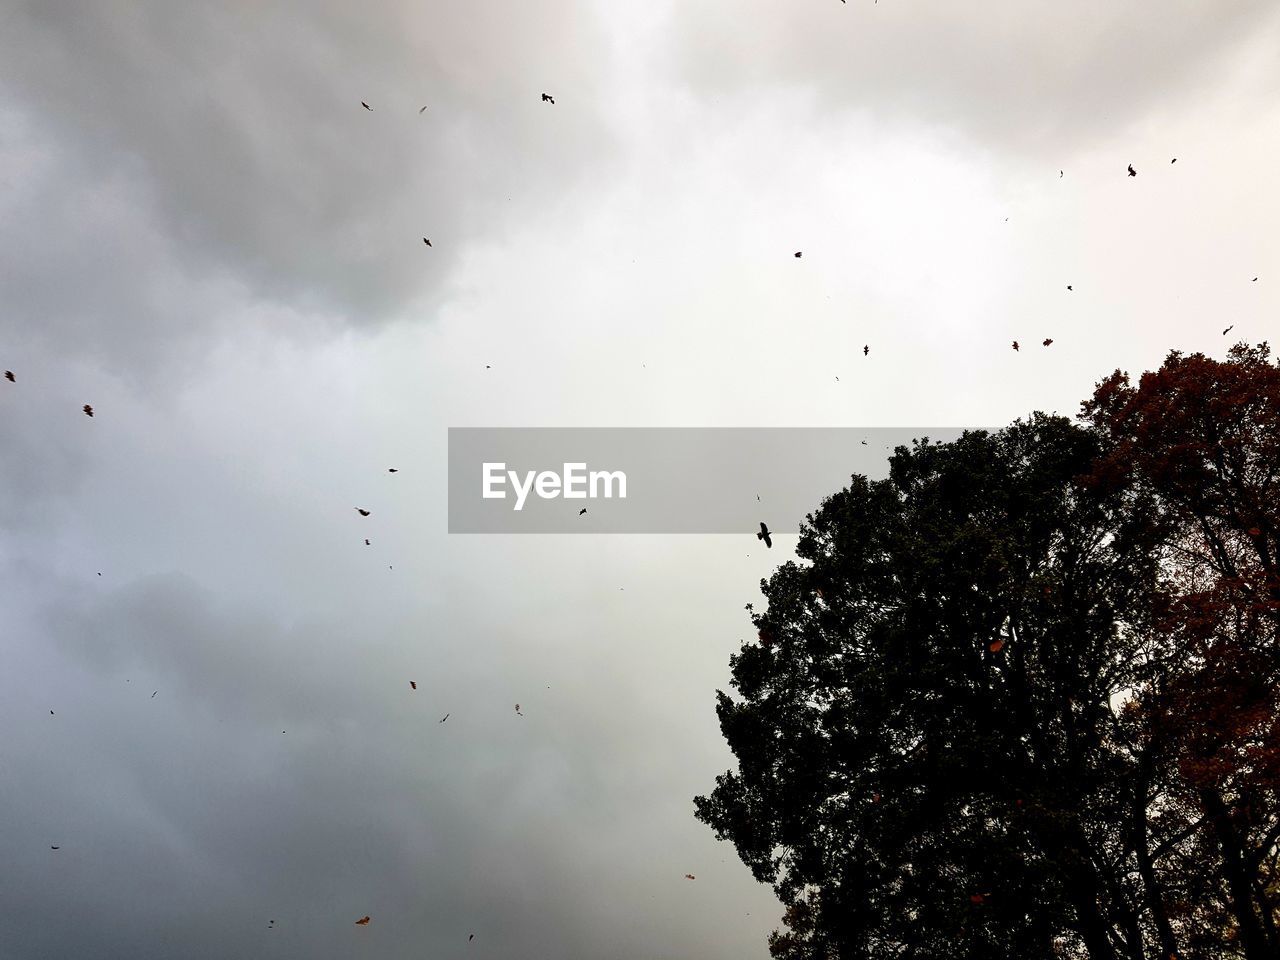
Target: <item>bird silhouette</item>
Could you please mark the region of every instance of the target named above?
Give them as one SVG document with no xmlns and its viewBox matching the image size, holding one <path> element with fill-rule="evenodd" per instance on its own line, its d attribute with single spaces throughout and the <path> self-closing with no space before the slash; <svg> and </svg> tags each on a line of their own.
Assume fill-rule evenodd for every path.
<svg viewBox="0 0 1280 960">
<path fill-rule="evenodd" d="M 802 256 L 802 251 L 797 251 L 793 254 L 795 258 L 801 258 Z"/>
<path fill-rule="evenodd" d="M 695 876 L 688 873 L 684 875 L 685 879 L 692 880 L 696 880 Z"/>
<path fill-rule="evenodd" d="M 1222 332 L 1223 337 L 1230 332 L 1234 327 L 1234 323 L 1226 328 Z"/>
<path fill-rule="evenodd" d="M 864 345 L 864 356 L 870 355 L 869 354 L 869 345 Z"/>
<path fill-rule="evenodd" d="M 427 108 L 426 104 L 424 106 L 420 108 L 419 112 L 420 116 Z"/>
<path fill-rule="evenodd" d="M 1259 277 L 1254 277 L 1251 282 L 1257 282 L 1258 278 Z"/>
<path fill-rule="evenodd" d="M 542 102 L 548 102 L 554 105 L 556 100 L 550 95 L 542 92 L 541 98 Z"/>
<path fill-rule="evenodd" d="M 1132 177 L 1136 177 L 1137 173 L 1132 164 L 1129 164 L 1127 168 L 1128 176 Z"/>
<path fill-rule="evenodd" d="M 1014 340 L 1012 343 L 1012 349 L 1015 351 L 1020 351 L 1020 346 L 1018 341 Z"/>
<path fill-rule="evenodd" d="M 367 915 L 354 922 L 357 925 L 367 926 L 370 923 L 371 917 Z"/>
<path fill-rule="evenodd" d="M 84 414 L 91 418 L 94 417 L 94 411 L 92 405 L 86 404 L 82 407 Z"/>
<path fill-rule="evenodd" d="M 60 849 L 60 846 L 55 845 L 51 845 L 51 850 L 55 850 L 55 851 Z"/>
<path fill-rule="evenodd" d="M 363 108 L 371 112 L 373 108 L 370 105 L 363 101 L 360 102 Z"/>
<path fill-rule="evenodd" d="M 1176 156 L 1175 158 L 1171 159 L 1171 164 L 1176 164 L 1177 160 Z"/>
<path fill-rule="evenodd" d="M 450 713 L 446 713 L 446 714 L 438 723 L 442 724 L 448 720 L 450 715 L 452 715 Z"/>
<path fill-rule="evenodd" d="M 760 531 L 756 533 L 757 539 L 763 541 L 768 549 L 772 546 L 771 536 L 766 524 L 762 521 L 760 524 Z"/>
<path fill-rule="evenodd" d="M 6 380 L 12 382 L 16 382 L 15 376 L 12 371 L 6 370 L 4 374 Z"/>
<path fill-rule="evenodd" d="M 1073 291 L 1073 286 L 1069 284 L 1066 288 L 1069 291 Z"/>
<path fill-rule="evenodd" d="M 1052 338 L 1047 338 L 1042 341 L 1042 345 L 1046 347 L 1050 346 L 1054 342 Z"/>
<path fill-rule="evenodd" d="M 370 541 L 367 537 L 364 541 L 365 546 L 366 545 L 371 545 Z"/>
<path fill-rule="evenodd" d="M 355 508 L 359 514 L 363 517 L 368 517 L 371 513 L 371 511 L 361 508 Z"/>
<path fill-rule="evenodd" d="M 426 246 L 431 247 L 433 246 L 429 238 L 423 237 L 423 241 Z"/>
<path fill-rule="evenodd" d="M 390 473 L 395 473 L 399 472 L 397 468 L 389 468 L 388 471 Z"/>
<path fill-rule="evenodd" d="M 416 690 L 417 689 L 416 682 L 414 681 L 409 681 L 409 684 L 412 690 Z"/>
<path fill-rule="evenodd" d="M 580 509 L 578 516 L 585 515 L 587 512 L 587 508 L 583 507 L 585 508 Z"/>
<path fill-rule="evenodd" d="M 516 703 L 518 704 L 515 704 L 515 711 L 517 715 L 523 716 L 522 712 L 521 714 L 520 704 Z"/>
<path fill-rule="evenodd" d="M 1064 171 L 1060 169 L 1060 177 L 1061 179 L 1064 175 Z"/>
</svg>

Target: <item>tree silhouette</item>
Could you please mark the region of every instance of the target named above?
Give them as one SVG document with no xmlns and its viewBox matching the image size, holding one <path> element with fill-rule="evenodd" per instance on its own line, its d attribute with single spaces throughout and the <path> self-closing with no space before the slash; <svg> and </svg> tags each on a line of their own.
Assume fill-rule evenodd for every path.
<svg viewBox="0 0 1280 960">
<path fill-rule="evenodd" d="M 951 443 L 898 448 L 885 481 L 856 476 L 802 527 L 797 562 L 784 564 L 762 586 L 768 609 L 751 614 L 758 633 L 731 660 L 734 697 L 719 693 L 720 726 L 739 763 L 696 803 L 697 813 L 786 904 L 783 929 L 770 938 L 778 958 L 1072 958 L 1144 960 L 1276 957 L 1280 763 L 1277 544 L 1280 465 L 1280 375 L 1263 348 L 1237 348 L 1227 363 L 1175 354 L 1136 388 L 1120 373 L 1103 382 L 1084 408 L 1084 425 L 1041 414 L 992 434 L 974 431 Z"/>
</svg>

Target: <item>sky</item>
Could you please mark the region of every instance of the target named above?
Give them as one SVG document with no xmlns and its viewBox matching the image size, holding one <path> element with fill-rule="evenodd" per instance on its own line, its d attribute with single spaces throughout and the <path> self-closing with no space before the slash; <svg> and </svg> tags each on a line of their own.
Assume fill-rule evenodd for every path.
<svg viewBox="0 0 1280 960">
<path fill-rule="evenodd" d="M 14 2 L 0 9 L 0 367 L 16 374 L 0 391 L 0 960 L 93 956 L 147 958 L 760 958 L 782 908 L 693 814 L 692 800 L 733 764 L 713 712 L 763 577 L 792 554 L 799 517 L 771 517 L 773 550 L 743 535 L 448 535 L 448 427 L 955 427 L 1000 425 L 1038 409 L 1069 414 L 1110 371 L 1154 369 L 1171 348 L 1222 356 L 1233 341 L 1275 339 L 1280 277 L 1280 9 L 1263 0 L 1161 4 L 830 0 L 445 2 Z"/>
</svg>

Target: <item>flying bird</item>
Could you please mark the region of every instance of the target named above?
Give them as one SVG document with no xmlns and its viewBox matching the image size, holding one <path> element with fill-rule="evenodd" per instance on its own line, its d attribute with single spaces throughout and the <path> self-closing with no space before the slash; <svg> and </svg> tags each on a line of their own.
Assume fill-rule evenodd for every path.
<svg viewBox="0 0 1280 960">
<path fill-rule="evenodd" d="M 691 874 L 685 874 L 685 879 L 692 880 L 696 880 L 695 876 Z"/>
<path fill-rule="evenodd" d="M 1177 158 L 1176 157 L 1171 160 L 1171 164 L 1175 164 L 1177 162 Z"/>
<path fill-rule="evenodd" d="M 554 98 L 550 95 L 542 92 L 541 98 L 542 102 L 548 102 L 554 105 L 555 103 Z"/>
<path fill-rule="evenodd" d="M 1042 346 L 1048 347 L 1054 342 L 1052 338 L 1047 338 L 1042 341 Z"/>
<path fill-rule="evenodd" d="M 1015 351 L 1020 351 L 1020 346 L 1018 341 L 1014 340 L 1012 343 L 1012 349 Z"/>
<path fill-rule="evenodd" d="M 431 247 L 433 246 L 429 238 L 423 237 L 423 241 L 426 246 Z"/>
<path fill-rule="evenodd" d="M 417 689 L 416 682 L 414 681 L 409 681 L 409 684 L 412 690 L 416 690 Z"/>
<path fill-rule="evenodd" d="M 87 404 L 82 407 L 84 414 L 91 418 L 94 417 L 94 411 L 91 405 Z"/>
<path fill-rule="evenodd" d="M 515 711 L 517 715 L 523 716 L 522 712 L 521 714 L 520 704 L 516 703 L 518 704 L 515 704 Z"/>
<path fill-rule="evenodd" d="M 367 926 L 370 923 L 371 917 L 367 915 L 354 922 L 357 925 Z"/>
<path fill-rule="evenodd" d="M 12 371 L 6 370 L 4 375 L 7 380 L 11 382 L 16 382 L 15 377 Z"/>
<path fill-rule="evenodd" d="M 1060 177 L 1061 179 L 1064 175 L 1064 171 L 1060 169 Z"/>
<path fill-rule="evenodd" d="M 1252 280 L 1251 282 L 1256 282 L 1258 279 L 1259 278 L 1255 276 Z"/>
<path fill-rule="evenodd" d="M 1129 164 L 1127 168 L 1128 176 L 1132 177 L 1136 177 L 1137 173 L 1132 164 Z"/>
<path fill-rule="evenodd" d="M 154 698 L 158 692 L 158 689 L 156 692 L 155 690 L 151 696 L 151 698 Z"/>
<path fill-rule="evenodd" d="M 359 514 L 363 517 L 368 517 L 371 513 L 371 511 L 361 508 L 355 508 Z"/>
<path fill-rule="evenodd" d="M 51 850 L 55 850 L 55 851 L 60 849 L 60 846 L 55 845 L 51 845 Z"/>
<path fill-rule="evenodd" d="M 869 354 L 869 345 L 864 345 L 864 356 L 870 355 Z"/>
<path fill-rule="evenodd" d="M 766 524 L 762 521 L 760 524 L 760 531 L 756 533 L 757 539 L 763 541 L 768 549 L 772 546 L 771 536 Z"/>
<path fill-rule="evenodd" d="M 425 104 L 422 108 L 420 108 L 419 112 L 420 116 L 427 108 Z"/>
<path fill-rule="evenodd" d="M 580 509 L 579 514 L 579 516 L 584 515 L 587 513 L 587 508 L 583 507 L 585 508 Z"/>
<path fill-rule="evenodd" d="M 365 102 L 361 101 L 362 107 L 371 112 L 373 108 Z"/>
<path fill-rule="evenodd" d="M 390 473 L 397 473 L 399 469 L 395 468 L 389 468 L 388 471 Z"/>
<path fill-rule="evenodd" d="M 1226 328 L 1222 332 L 1223 337 L 1230 332 L 1234 327 L 1234 323 Z"/>
<path fill-rule="evenodd" d="M 471 942 L 474 938 L 474 933 L 470 933 L 468 938 L 468 942 Z"/>
<path fill-rule="evenodd" d="M 1069 291 L 1073 291 L 1073 286 L 1069 284 L 1066 288 Z"/>
<path fill-rule="evenodd" d="M 797 251 L 793 254 L 795 258 L 801 258 L 802 256 L 802 251 Z"/>
<path fill-rule="evenodd" d="M 371 545 L 370 541 L 367 537 L 364 541 L 365 545 Z"/>
<path fill-rule="evenodd" d="M 451 714 L 450 713 L 446 713 L 446 715 L 439 721 L 437 722 L 442 724 L 447 721 L 447 720 Z"/>
</svg>

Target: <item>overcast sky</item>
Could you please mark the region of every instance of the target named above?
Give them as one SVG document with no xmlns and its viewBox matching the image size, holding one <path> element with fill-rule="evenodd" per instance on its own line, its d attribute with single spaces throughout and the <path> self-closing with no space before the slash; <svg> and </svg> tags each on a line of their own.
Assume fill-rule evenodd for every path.
<svg viewBox="0 0 1280 960">
<path fill-rule="evenodd" d="M 713 713 L 762 577 L 790 554 L 798 518 L 761 517 L 782 533 L 771 552 L 735 536 L 447 536 L 445 431 L 451 426 L 956 426 L 1001 424 L 1036 409 L 1069 412 L 1111 369 L 1151 369 L 1173 348 L 1222 355 L 1234 339 L 1275 339 L 1280 292 L 1280 9 L 1266 0 L 1161 3 L 904 0 L 778 0 L 305 3 L 12 2 L 0 9 L 0 364 L 17 378 L 0 386 L 0 958 L 709 958 L 762 958 L 781 909 L 693 815 L 692 799 L 731 764 Z"/>
</svg>

